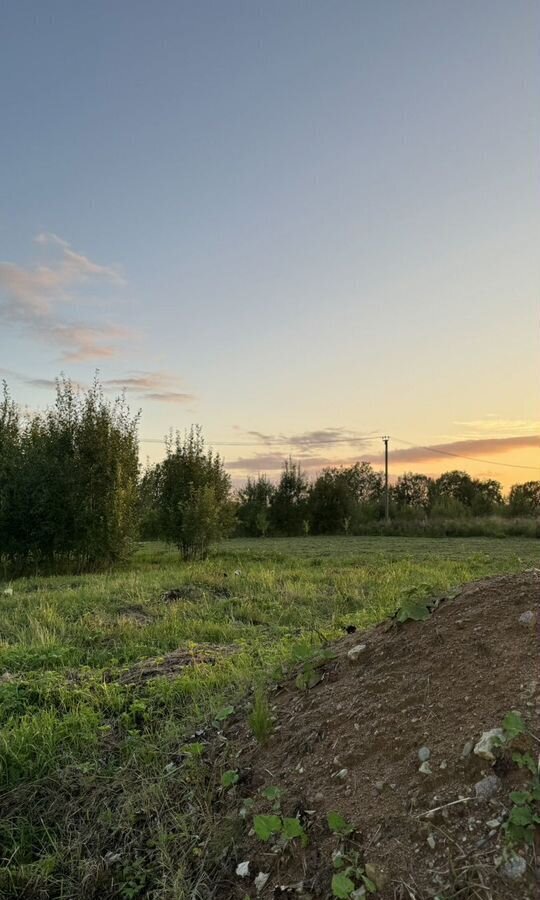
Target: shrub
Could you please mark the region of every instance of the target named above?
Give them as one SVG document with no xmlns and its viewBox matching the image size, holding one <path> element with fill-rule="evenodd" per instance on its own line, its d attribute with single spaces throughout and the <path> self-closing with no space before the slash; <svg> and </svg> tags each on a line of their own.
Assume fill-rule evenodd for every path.
<svg viewBox="0 0 540 900">
<path fill-rule="evenodd" d="M 55 406 L 23 423 L 5 388 L 0 414 L 0 555 L 12 565 L 25 567 L 29 564 L 59 567 L 65 565 L 86 568 L 113 563 L 124 558 L 131 550 L 136 531 L 138 461 L 137 416 L 132 418 L 123 397 L 111 403 L 105 399 L 98 381 L 84 394 L 75 391 L 70 381 L 63 378 L 57 381 Z"/>
<path fill-rule="evenodd" d="M 201 559 L 206 557 L 211 543 L 225 537 L 229 532 L 233 523 L 232 509 L 230 501 L 230 478 L 225 472 L 221 458 L 210 449 L 206 449 L 200 428 L 192 427 L 183 438 L 177 433 L 175 437 L 168 440 L 166 447 L 166 458 L 156 469 L 158 503 L 161 527 L 164 537 L 179 548 L 184 559 Z"/>
</svg>

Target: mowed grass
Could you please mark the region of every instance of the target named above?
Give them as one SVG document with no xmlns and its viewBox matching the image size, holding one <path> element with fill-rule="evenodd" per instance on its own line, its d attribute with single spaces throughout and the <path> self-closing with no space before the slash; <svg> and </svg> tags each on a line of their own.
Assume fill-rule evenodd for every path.
<svg viewBox="0 0 540 900">
<path fill-rule="evenodd" d="M 410 588 L 437 591 L 491 574 L 516 571 L 538 563 L 540 545 L 535 540 L 362 538 L 249 539 L 226 542 L 205 563 L 183 564 L 175 551 L 158 544 L 142 544 L 129 567 L 111 574 L 24 578 L 0 586 L 0 897 L 72 898 L 147 897 L 163 900 L 211 897 L 215 871 L 231 837 L 214 825 L 211 797 L 212 776 L 202 760 L 192 759 L 181 750 L 196 729 L 292 658 L 296 647 L 341 635 L 345 625 L 368 626 L 390 614 Z M 162 658 L 181 647 L 192 651 L 205 642 L 234 650 L 215 665 L 196 664 L 177 677 L 156 677 L 130 684 L 125 674 L 142 659 Z M 187 588 L 184 598 L 164 604 L 165 591 Z"/>
</svg>

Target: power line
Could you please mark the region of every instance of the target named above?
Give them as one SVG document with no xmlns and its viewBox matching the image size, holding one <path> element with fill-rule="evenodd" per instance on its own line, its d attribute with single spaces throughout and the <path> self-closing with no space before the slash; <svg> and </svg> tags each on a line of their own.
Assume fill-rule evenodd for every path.
<svg viewBox="0 0 540 900">
<path fill-rule="evenodd" d="M 306 447 L 314 445 L 336 443 L 342 443 L 349 444 L 370 442 L 376 438 L 371 435 L 368 437 L 348 438 L 310 439 L 295 440 L 291 441 L 286 439 L 270 439 L 266 440 L 262 439 L 256 442 L 246 442 L 216 441 L 208 440 L 207 443 L 218 446 L 245 447 L 260 447 L 268 446 Z M 162 444 L 166 442 L 165 438 L 161 439 L 153 438 L 140 438 L 140 443 L 155 443 Z"/>
<path fill-rule="evenodd" d="M 207 441 L 210 445 L 222 447 L 255 447 L 260 449 L 285 447 L 298 449 L 327 444 L 353 444 L 370 442 L 376 438 L 373 434 L 366 437 L 330 438 L 291 440 L 276 438 L 263 439 L 251 442 L 241 441 Z M 487 465 L 540 472 L 540 467 L 530 466 L 480 458 L 451 452 L 432 446 L 424 446 L 392 436 L 392 440 L 410 447 L 448 457 L 466 460 Z M 166 439 L 150 438 L 140 438 L 141 443 L 165 444 Z"/>
</svg>

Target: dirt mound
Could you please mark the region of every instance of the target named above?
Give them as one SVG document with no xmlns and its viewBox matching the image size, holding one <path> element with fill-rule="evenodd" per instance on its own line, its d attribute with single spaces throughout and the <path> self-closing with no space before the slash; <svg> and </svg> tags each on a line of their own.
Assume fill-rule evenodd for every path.
<svg viewBox="0 0 540 900">
<path fill-rule="evenodd" d="M 257 744 L 244 719 L 230 722 L 226 729 L 230 755 L 220 760 L 225 769 L 233 757 L 239 773 L 234 813 L 225 813 L 231 824 L 241 811 L 247 824 L 217 895 L 222 898 L 298 898 L 363 897 L 363 891 L 377 887 L 376 897 L 404 900 L 532 899 L 538 894 L 540 846 L 509 848 L 505 825 L 513 804 L 509 793 L 531 789 L 540 745 L 540 674 L 538 636 L 540 569 L 469 584 L 457 596 L 441 601 L 426 621 L 389 622 L 363 633 L 350 634 L 313 663 L 305 664 L 278 688 L 273 702 L 274 732 L 264 747 Z M 501 726 L 511 710 L 518 710 L 527 732 L 511 739 L 511 719 L 491 761 L 474 752 L 482 733 Z M 305 835 L 287 836 L 286 818 L 297 818 Z M 257 816 L 274 816 L 257 821 L 263 839 L 252 830 Z M 523 831 L 538 840 L 533 826 Z M 265 799 L 263 790 L 278 787 L 281 797 L 272 789 Z M 232 801 L 230 791 L 224 796 L 230 811 Z"/>
<path fill-rule="evenodd" d="M 146 681 L 156 677 L 167 678 L 178 678 L 185 669 L 196 666 L 205 665 L 211 666 L 238 651 L 236 647 L 228 645 L 199 644 L 192 648 L 180 648 L 162 657 L 149 658 L 138 663 L 123 674 L 117 681 L 122 684 L 134 684 Z"/>
</svg>

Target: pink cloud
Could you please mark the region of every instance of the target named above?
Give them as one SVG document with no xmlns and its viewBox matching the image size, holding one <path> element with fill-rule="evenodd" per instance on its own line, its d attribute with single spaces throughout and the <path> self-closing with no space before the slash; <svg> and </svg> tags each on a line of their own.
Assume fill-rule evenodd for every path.
<svg viewBox="0 0 540 900">
<path fill-rule="evenodd" d="M 99 280 L 118 285 L 122 283 L 121 276 L 114 268 L 97 264 L 85 256 L 72 250 L 69 244 L 54 234 L 43 233 L 37 236 L 36 242 L 47 249 L 52 258 L 47 265 L 20 266 L 9 262 L 0 262 L 0 317 L 5 324 L 42 341 L 47 341 L 61 346 L 64 360 L 73 361 L 108 358 L 117 353 L 115 342 L 127 336 L 126 330 L 107 323 L 86 323 L 66 320 L 65 314 L 59 312 L 59 305 L 68 306 L 74 302 L 74 292 L 84 284 L 92 285 Z"/>
</svg>

